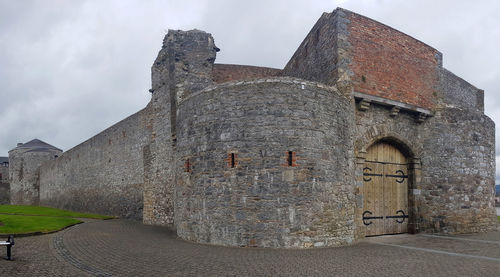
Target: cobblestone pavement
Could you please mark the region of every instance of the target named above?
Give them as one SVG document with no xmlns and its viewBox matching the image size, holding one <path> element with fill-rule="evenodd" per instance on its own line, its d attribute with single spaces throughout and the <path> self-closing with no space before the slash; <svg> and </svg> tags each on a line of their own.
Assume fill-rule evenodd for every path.
<svg viewBox="0 0 500 277">
<path fill-rule="evenodd" d="M 285 250 L 223 247 L 195 244 L 177 239 L 173 233 L 165 228 L 146 226 L 136 222 L 121 220 L 109 220 L 105 221 L 93 221 L 78 225 L 57 233 L 39 236 L 18 238 L 13 249 L 14 261 L 0 260 L 0 276 L 500 276 L 500 231 L 485 234 L 444 237 L 432 235 L 405 235 L 374 237 L 349 247 L 296 250 Z M 2 246 L 0 254 L 5 255 L 5 250 Z"/>
</svg>

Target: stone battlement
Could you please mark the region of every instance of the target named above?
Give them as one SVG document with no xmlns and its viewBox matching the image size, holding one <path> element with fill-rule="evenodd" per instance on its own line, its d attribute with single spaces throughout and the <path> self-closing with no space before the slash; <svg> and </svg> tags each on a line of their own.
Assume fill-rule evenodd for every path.
<svg viewBox="0 0 500 277">
<path fill-rule="evenodd" d="M 296 85 L 301 87 L 306 86 L 327 90 L 338 94 L 340 93 L 336 87 L 327 85 L 320 83 L 292 77 L 275 77 L 273 78 L 261 78 L 250 80 L 242 80 L 230 81 L 215 85 L 209 86 L 202 90 L 194 93 L 191 96 L 197 95 L 215 90 L 227 89 L 240 86 L 251 85 L 257 85 L 267 83 L 272 83 L 287 84 Z"/>
</svg>

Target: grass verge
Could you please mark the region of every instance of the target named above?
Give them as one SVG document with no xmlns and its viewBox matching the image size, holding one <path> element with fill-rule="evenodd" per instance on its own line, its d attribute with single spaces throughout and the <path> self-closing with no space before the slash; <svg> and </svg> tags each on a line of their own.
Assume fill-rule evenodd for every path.
<svg viewBox="0 0 500 277">
<path fill-rule="evenodd" d="M 35 206 L 7 205 L 0 205 L 0 235 L 12 234 L 16 235 L 25 234 L 33 234 L 48 233 L 60 230 L 75 224 L 81 223 L 81 221 L 74 218 L 110 219 L 114 217 L 109 216 L 104 216 L 96 214 L 91 214 L 74 212 L 47 207 Z"/>
<path fill-rule="evenodd" d="M 63 229 L 63 228 L 82 222 L 76 219 L 64 217 L 36 216 L 26 216 L 12 215 L 0 214 L 0 221 L 3 224 L 0 228 L 0 234 L 16 234 L 43 233 L 47 233 Z"/>
<path fill-rule="evenodd" d="M 105 216 L 96 214 L 92 214 L 73 212 L 49 207 L 37 206 L 8 205 L 0 205 L 0 214 L 23 215 L 35 215 L 44 216 L 61 217 L 82 218 L 105 219 L 110 219 L 114 217 L 109 216 Z"/>
</svg>

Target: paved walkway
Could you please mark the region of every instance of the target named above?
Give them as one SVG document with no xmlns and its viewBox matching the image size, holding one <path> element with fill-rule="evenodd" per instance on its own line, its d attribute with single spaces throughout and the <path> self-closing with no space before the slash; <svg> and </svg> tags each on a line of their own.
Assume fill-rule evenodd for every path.
<svg viewBox="0 0 500 277">
<path fill-rule="evenodd" d="M 500 231 L 486 234 L 445 237 L 430 235 L 402 235 L 371 238 L 350 247 L 330 248 L 302 250 L 285 250 L 221 247 L 196 244 L 177 239 L 173 233 L 164 228 L 148 226 L 124 220 L 108 220 L 87 222 L 53 234 L 16 239 L 16 244 L 13 248 L 14 261 L 0 260 L 0 276 L 500 276 Z M 3 246 L 0 254 L 5 255 Z"/>
</svg>

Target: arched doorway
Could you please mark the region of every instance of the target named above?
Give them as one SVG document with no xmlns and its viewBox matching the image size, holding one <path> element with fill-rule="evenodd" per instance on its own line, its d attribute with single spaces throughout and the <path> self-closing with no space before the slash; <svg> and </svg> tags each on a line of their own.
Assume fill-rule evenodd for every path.
<svg viewBox="0 0 500 277">
<path fill-rule="evenodd" d="M 379 142 L 374 144 L 367 149 L 365 162 L 363 166 L 363 210 L 362 219 L 363 223 L 366 227 L 366 236 L 374 236 L 379 235 L 404 233 L 408 232 L 408 182 L 409 178 L 408 169 L 408 159 L 398 148 L 386 142 Z"/>
</svg>

